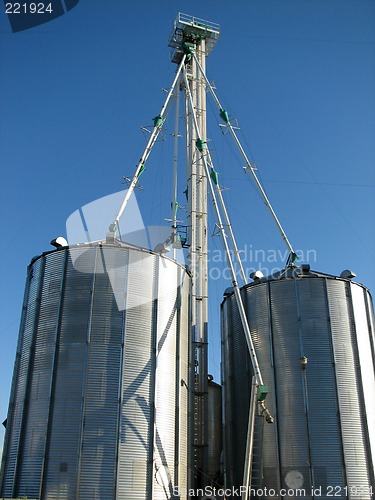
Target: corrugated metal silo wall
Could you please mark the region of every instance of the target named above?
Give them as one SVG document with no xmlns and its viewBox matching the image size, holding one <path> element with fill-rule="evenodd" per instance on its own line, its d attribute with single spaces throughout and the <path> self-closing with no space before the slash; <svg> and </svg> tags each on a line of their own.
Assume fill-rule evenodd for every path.
<svg viewBox="0 0 375 500">
<path fill-rule="evenodd" d="M 184 269 L 173 261 L 145 251 L 115 246 L 100 245 L 84 249 L 74 248 L 51 252 L 35 259 L 29 267 L 16 361 L 11 394 L 2 468 L 1 495 L 7 497 L 25 496 L 41 499 L 88 499 L 160 500 L 165 498 L 164 486 L 155 481 L 155 471 L 162 466 L 168 467 L 171 479 L 167 489 L 175 485 L 185 492 L 187 485 L 187 427 L 189 352 L 188 308 L 190 280 Z"/>
<path fill-rule="evenodd" d="M 252 487 L 263 488 L 261 498 L 275 498 L 264 494 L 264 488 L 273 489 L 277 492 L 291 488 L 293 471 L 298 471 L 303 477 L 304 498 L 330 498 L 338 493 L 345 498 L 370 499 L 375 488 L 374 481 L 375 439 L 374 323 L 373 310 L 370 293 L 362 286 L 345 280 L 326 277 L 304 277 L 297 279 L 284 279 L 249 285 L 241 290 L 263 378 L 268 387 L 267 405 L 275 418 L 275 424 L 267 424 L 262 417 L 257 417 L 255 424 Z M 222 329 L 226 478 L 227 486 L 240 487 L 243 483 L 243 471 L 249 399 L 252 370 L 234 296 L 224 299 L 222 306 Z M 302 368 L 300 360 L 303 355 L 308 358 L 306 368 Z M 312 487 L 317 488 L 315 497 L 311 492 Z M 284 496 L 293 499 L 294 494 Z"/>
</svg>

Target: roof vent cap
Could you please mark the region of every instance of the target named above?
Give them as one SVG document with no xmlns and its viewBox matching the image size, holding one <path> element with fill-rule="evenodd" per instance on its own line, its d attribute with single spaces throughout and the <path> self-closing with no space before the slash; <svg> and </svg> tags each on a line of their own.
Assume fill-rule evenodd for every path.
<svg viewBox="0 0 375 500">
<path fill-rule="evenodd" d="M 57 248 L 67 247 L 68 245 L 68 243 L 66 239 L 60 236 L 54 239 L 50 242 L 51 245 Z"/>
<path fill-rule="evenodd" d="M 263 273 L 259 270 L 255 271 L 250 274 L 250 278 L 254 280 L 254 281 L 258 281 L 264 277 Z"/>
<path fill-rule="evenodd" d="M 342 271 L 340 275 L 340 278 L 346 279 L 350 279 L 349 280 L 357 276 L 356 275 L 352 270 L 347 269 L 343 271 Z"/>
<path fill-rule="evenodd" d="M 308 264 L 302 264 L 301 266 L 301 270 L 303 275 L 306 275 L 310 273 L 310 265 Z"/>
</svg>

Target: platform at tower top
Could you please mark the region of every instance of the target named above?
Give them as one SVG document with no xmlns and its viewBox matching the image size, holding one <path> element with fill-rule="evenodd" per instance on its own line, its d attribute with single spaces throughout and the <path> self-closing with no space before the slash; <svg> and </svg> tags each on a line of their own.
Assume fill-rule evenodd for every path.
<svg viewBox="0 0 375 500">
<path fill-rule="evenodd" d="M 205 40 L 206 44 L 205 50 L 206 56 L 210 54 L 220 34 L 220 25 L 215 23 L 182 13 L 179 13 L 174 23 L 173 29 L 169 39 L 168 46 L 172 48 L 172 62 L 179 63 L 181 60 L 183 52 L 183 44 L 187 42 L 199 44 L 200 40 Z"/>
</svg>

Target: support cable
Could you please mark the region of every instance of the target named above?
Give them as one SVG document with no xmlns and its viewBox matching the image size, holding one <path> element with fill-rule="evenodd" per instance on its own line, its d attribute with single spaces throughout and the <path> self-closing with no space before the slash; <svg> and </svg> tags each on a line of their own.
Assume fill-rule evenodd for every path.
<svg viewBox="0 0 375 500">
<path fill-rule="evenodd" d="M 214 190 L 209 167 L 204 154 L 202 158 L 214 208 L 216 215 L 221 236 L 231 274 L 233 287 L 236 301 L 245 335 L 250 355 L 254 374 L 258 387 L 258 392 L 264 388 L 263 381 L 254 347 L 248 322 L 246 316 L 239 288 L 237 281 L 233 263 L 228 244 L 227 239 L 222 221 L 221 215 Z M 201 138 L 195 111 L 186 73 L 184 70 L 183 74 L 185 85 L 185 91 L 188 97 L 188 101 L 193 120 L 194 125 L 198 139 L 197 138 L 196 145 L 199 150 L 203 149 L 204 143 L 203 139 Z"/>
<path fill-rule="evenodd" d="M 286 266 L 292 263 L 297 259 L 297 256 L 270 202 L 246 154 L 229 119 L 228 113 L 223 108 L 214 90 L 194 53 L 192 54 L 200 71 L 220 112 L 220 116 L 227 125 L 236 144 L 246 164 L 246 169 L 249 170 L 266 206 L 269 210 L 275 222 L 283 240 L 285 243 L 290 253 Z"/>
<path fill-rule="evenodd" d="M 186 54 L 184 54 L 179 65 L 171 87 L 168 93 L 159 115 L 154 118 L 154 127 L 145 149 L 140 159 L 133 177 L 120 208 L 113 222 L 109 228 L 109 233 L 115 233 L 118 227 L 119 220 L 123 213 L 138 181 L 139 176 L 143 171 L 145 167 L 145 163 L 156 141 L 166 117 L 169 102 L 172 96 L 180 75 L 185 63 Z"/>
<path fill-rule="evenodd" d="M 173 251 L 173 260 L 176 256 L 176 252 L 175 245 L 178 238 L 177 225 L 177 211 L 178 207 L 177 200 L 177 180 L 178 158 L 178 146 L 179 124 L 179 108 L 180 100 L 179 96 L 180 88 L 180 82 L 181 76 L 179 73 L 175 95 L 176 95 L 175 114 L 174 143 L 173 174 L 172 201 L 172 221 L 173 239 L 172 243 Z"/>
<path fill-rule="evenodd" d="M 216 190 L 224 217 L 228 231 L 233 247 L 235 256 L 244 285 L 247 283 L 247 280 L 242 263 L 234 234 L 232 228 L 232 227 L 222 194 L 222 191 L 219 185 L 218 180 L 218 173 L 214 170 L 213 165 L 212 158 L 207 147 L 207 156 L 208 156 L 211 168 L 210 176 L 216 186 Z"/>
</svg>

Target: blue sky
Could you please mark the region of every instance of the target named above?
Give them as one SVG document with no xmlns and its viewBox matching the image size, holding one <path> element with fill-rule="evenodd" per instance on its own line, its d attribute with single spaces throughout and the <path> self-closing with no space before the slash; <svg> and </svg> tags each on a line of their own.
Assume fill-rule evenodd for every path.
<svg viewBox="0 0 375 500">
<path fill-rule="evenodd" d="M 27 265 L 32 257 L 50 249 L 50 239 L 64 234 L 67 216 L 85 204 L 122 189 L 121 178 L 132 174 L 146 142 L 139 126 L 148 126 L 159 112 L 176 68 L 170 61 L 167 41 L 176 15 L 180 11 L 221 24 L 221 35 L 207 62 L 207 74 L 225 108 L 240 126 L 239 136 L 249 157 L 257 163 L 257 172 L 292 243 L 313 269 L 337 275 L 347 267 L 357 273 L 357 281 L 375 291 L 375 232 L 374 228 L 375 198 L 375 2 L 368 0 L 241 0 L 171 1 L 81 0 L 73 10 L 49 23 L 13 34 L 3 8 L 0 13 L 0 189 L 2 265 L 0 291 L 0 421 L 6 417 Z M 228 135 L 222 135 L 213 101 L 208 99 L 208 135 L 216 169 L 219 173 L 234 230 L 245 259 L 245 268 L 269 270 L 283 266 L 285 247 L 251 180 L 242 170 L 243 163 Z M 144 190 L 136 195 L 146 225 L 160 225 L 169 214 L 171 188 L 173 119 L 165 124 L 164 140 L 157 143 L 141 179 Z M 219 378 L 220 348 L 219 337 L 219 306 L 224 288 L 221 244 L 217 236 L 210 238 L 211 275 L 210 290 L 210 370 Z M 181 163 L 179 202 L 183 203 L 184 167 Z M 215 223 L 210 207 L 210 235 Z"/>
</svg>

